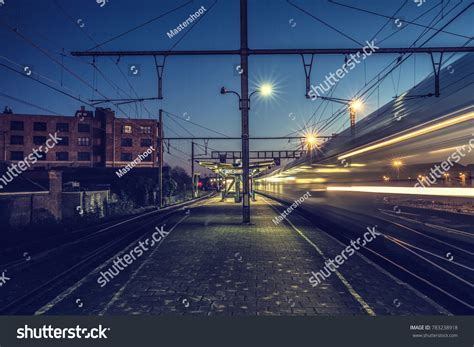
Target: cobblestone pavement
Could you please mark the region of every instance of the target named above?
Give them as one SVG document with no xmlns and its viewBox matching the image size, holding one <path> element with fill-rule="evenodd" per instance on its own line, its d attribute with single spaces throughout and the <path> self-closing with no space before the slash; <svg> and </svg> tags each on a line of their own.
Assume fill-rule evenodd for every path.
<svg viewBox="0 0 474 347">
<path fill-rule="evenodd" d="M 172 231 L 160 247 L 152 250 L 146 259 L 127 275 L 127 281 L 111 286 L 115 293 L 102 303 L 101 314 L 202 315 L 366 315 L 372 312 L 376 314 L 440 314 L 443 310 L 407 286 L 393 278 L 371 263 L 358 256 L 351 257 L 340 269 L 341 276 L 333 275 L 313 289 L 308 281 L 311 271 L 318 271 L 324 267 L 324 260 L 314 247 L 287 222 L 276 225 L 271 221 L 278 213 L 261 197 L 252 206 L 252 226 L 241 226 L 241 205 L 230 202 L 221 203 L 216 197 L 205 204 L 192 208 L 187 218 Z M 317 229 L 294 212 L 288 219 L 328 256 L 335 257 L 344 247 L 321 230 Z"/>
</svg>

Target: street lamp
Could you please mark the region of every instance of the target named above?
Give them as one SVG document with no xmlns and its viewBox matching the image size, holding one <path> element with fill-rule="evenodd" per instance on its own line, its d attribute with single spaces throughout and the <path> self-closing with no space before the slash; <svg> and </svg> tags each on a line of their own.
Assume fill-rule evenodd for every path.
<svg viewBox="0 0 474 347">
<path fill-rule="evenodd" d="M 259 90 L 262 95 L 262 96 L 266 97 L 271 96 L 273 92 L 273 88 L 271 84 L 265 83 L 260 86 Z"/>
<path fill-rule="evenodd" d="M 312 150 L 315 146 L 316 148 L 317 140 L 317 135 L 312 133 L 308 133 L 306 134 L 305 135 L 305 143 L 308 149 L 308 150 Z"/>
<path fill-rule="evenodd" d="M 355 111 L 360 111 L 362 110 L 364 106 L 363 102 L 359 99 L 353 99 L 352 101 L 351 99 L 349 106 Z"/>
<path fill-rule="evenodd" d="M 404 164 L 399 160 L 397 160 L 393 162 L 392 165 L 396 168 L 397 172 L 397 178 L 399 181 L 400 177 L 400 167 Z"/>
<path fill-rule="evenodd" d="M 272 95 L 273 89 L 271 85 L 267 83 L 263 84 L 256 90 L 248 95 L 248 82 L 246 72 L 242 76 L 242 81 L 241 88 L 244 98 L 242 98 L 240 94 L 234 91 L 228 90 L 223 86 L 220 90 L 220 93 L 224 95 L 229 93 L 237 95 L 239 99 L 239 108 L 242 112 L 242 169 L 243 191 L 242 201 L 243 213 L 243 223 L 250 223 L 250 197 L 249 156 L 249 126 L 248 115 L 250 108 L 250 102 L 251 96 L 258 92 L 260 92 L 263 97 L 267 97 Z M 244 69 L 247 69 L 247 62 L 245 56 Z"/>
<path fill-rule="evenodd" d="M 350 99 L 352 100 L 347 99 L 328 97 L 321 96 L 317 96 L 317 98 L 334 102 L 342 104 L 347 105 L 349 109 L 350 119 L 351 134 L 355 136 L 356 111 L 357 112 L 358 112 L 362 110 L 364 106 L 362 100 L 358 99 Z"/>
<path fill-rule="evenodd" d="M 247 109 L 250 110 L 250 99 L 254 94 L 259 93 L 264 97 L 269 97 L 273 95 L 273 87 L 271 84 L 267 83 L 263 83 L 263 84 L 259 86 L 256 90 L 249 94 L 249 99 L 247 100 L 243 100 L 238 92 L 230 90 L 229 90 L 223 86 L 220 90 L 220 94 L 224 95 L 227 94 L 235 94 L 239 99 L 239 110 L 243 107 L 245 102 L 247 102 Z"/>
</svg>

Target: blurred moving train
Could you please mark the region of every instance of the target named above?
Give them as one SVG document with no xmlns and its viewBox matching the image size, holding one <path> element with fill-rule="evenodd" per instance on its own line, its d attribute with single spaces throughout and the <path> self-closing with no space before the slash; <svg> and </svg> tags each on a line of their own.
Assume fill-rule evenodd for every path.
<svg viewBox="0 0 474 347">
<path fill-rule="evenodd" d="M 334 190 L 373 193 L 390 193 L 474 197 L 473 179 L 474 165 L 474 54 L 468 53 L 440 71 L 440 97 L 426 96 L 433 93 L 435 82 L 434 75 L 430 76 L 411 89 L 359 121 L 356 125 L 355 134 L 351 134 L 351 129 L 347 129 L 325 143 L 320 147 L 308 152 L 305 156 L 283 167 L 255 179 L 255 190 L 279 193 L 308 190 L 317 191 Z"/>
</svg>

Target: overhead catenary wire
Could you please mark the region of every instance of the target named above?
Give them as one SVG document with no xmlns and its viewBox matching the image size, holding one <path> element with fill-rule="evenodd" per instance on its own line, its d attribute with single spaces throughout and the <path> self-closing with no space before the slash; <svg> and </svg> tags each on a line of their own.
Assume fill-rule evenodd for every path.
<svg viewBox="0 0 474 347">
<path fill-rule="evenodd" d="M 386 77 L 396 69 L 399 65 L 407 60 L 414 53 L 410 53 L 401 60 L 398 58 L 396 59 L 386 67 L 369 82 L 369 84 L 376 78 L 378 79 L 372 84 L 368 86 L 366 90 L 364 91 L 365 86 L 358 91 L 355 95 L 360 99 L 370 91 L 375 89 Z M 454 17 L 440 28 L 420 45 L 421 47 L 431 40 L 435 36 L 451 23 L 468 10 L 473 4 L 471 3 L 462 10 Z M 322 128 L 327 128 L 337 120 L 336 118 L 330 118 L 327 125 Z M 417 42 L 421 39 L 421 38 L 427 31 L 425 30 L 414 42 L 411 47 Z M 390 70 L 387 72 L 381 78 L 380 75 L 388 69 Z M 453 11 L 457 6 L 457 5 L 449 11 L 449 13 Z M 373 91 L 366 97 L 367 98 L 372 95 Z M 345 107 L 341 107 L 341 111 L 344 111 Z M 391 69 L 390 67 L 394 63 L 396 64 Z M 339 115 L 340 116 L 345 112 L 340 112 Z M 325 129 L 321 129 L 320 128 L 321 132 Z M 472 40 L 470 38 L 469 42 Z"/>
<path fill-rule="evenodd" d="M 225 134 L 207 127 L 193 122 L 189 120 L 185 120 L 181 117 L 167 111 L 165 111 L 163 112 L 169 115 L 185 122 L 187 122 L 201 128 L 219 135 L 226 137 L 232 137 L 230 136 Z"/>
<path fill-rule="evenodd" d="M 56 115 L 60 115 L 59 113 L 48 109 L 38 105 L 32 103 L 25 100 L 20 99 L 10 95 L 0 92 L 0 96 L 7 98 L 26 105 L 40 110 L 52 114 Z"/>
<path fill-rule="evenodd" d="M 169 51 L 172 51 L 188 34 L 196 27 L 200 20 L 201 20 L 211 11 L 218 1 L 219 0 L 215 0 L 214 2 L 207 10 L 202 16 L 198 17 L 195 21 L 183 35 L 170 47 Z"/>
<path fill-rule="evenodd" d="M 361 46 L 365 45 L 347 34 L 336 28 L 325 21 L 319 18 L 313 14 L 293 3 L 289 0 L 286 2 L 300 11 L 306 14 L 314 19 L 319 22 L 348 39 L 357 44 Z"/>
<path fill-rule="evenodd" d="M 398 11 L 392 16 L 386 15 L 369 10 L 354 6 L 338 2 L 339 1 L 329 0 L 330 3 L 355 10 L 376 16 L 386 18 L 390 21 L 395 20 L 400 18 L 394 17 Z M 415 22 L 416 19 L 411 21 L 403 19 L 403 22 L 412 25 L 424 28 L 430 30 L 435 30 L 437 29 L 429 25 L 425 25 Z M 464 35 L 443 30 L 443 33 L 458 37 L 465 38 L 471 38 Z M 429 9 L 428 12 L 439 6 L 442 5 L 443 1 L 441 1 Z M 447 5 L 442 7 L 442 11 Z M 406 4 L 406 0 L 402 7 Z"/>
<path fill-rule="evenodd" d="M 0 66 L 2 66 L 20 75 L 30 79 L 47 87 L 70 98 L 80 102 L 89 106 L 95 109 L 96 108 L 95 106 L 80 98 L 66 92 L 48 84 L 25 74 L 25 73 L 18 71 L 11 67 L 5 64 L 1 63 L 0 62 Z"/>
<path fill-rule="evenodd" d="M 89 49 L 90 50 L 96 49 L 102 46 L 128 34 L 145 26 L 159 19 L 164 17 L 169 14 L 175 12 L 193 2 L 194 1 L 190 0 L 178 6 L 147 21 L 125 31 L 111 38 L 104 41 Z"/>
<path fill-rule="evenodd" d="M 399 59 L 401 57 L 398 57 L 375 76 L 369 82 L 369 84 L 374 82 L 373 87 L 379 87 L 383 80 L 399 65 L 404 62 Z M 381 79 L 380 76 L 384 71 L 390 68 L 390 66 L 395 62 L 395 66 Z M 419 39 L 425 34 L 427 30 L 425 29 L 411 45 L 410 47 L 414 46 Z M 416 18 L 417 20 L 431 11 L 435 6 L 427 10 Z M 395 33 L 390 35 L 384 39 L 379 42 L 381 42 L 399 32 L 402 29 L 398 29 Z M 362 91 L 366 86 L 366 85 L 358 91 L 355 95 L 361 95 Z M 336 118 L 329 120 L 329 125 L 335 122 Z M 343 111 L 343 108 L 341 107 L 340 111 Z M 341 115 L 344 113 L 342 112 L 339 114 Z M 454 8 L 450 11 L 454 10 L 455 6 Z M 432 21 L 430 24 L 434 22 Z M 405 27 L 401 28 L 404 29 Z M 368 87 L 371 88 L 371 86 Z"/>
<path fill-rule="evenodd" d="M 79 28 L 82 33 L 93 43 L 97 45 L 97 41 L 81 26 L 77 26 L 75 19 L 59 4 L 57 0 L 54 0 L 55 5 L 58 7 L 61 12 L 74 26 Z M 110 85 L 114 85 L 117 89 L 117 91 L 121 91 L 126 96 L 131 98 L 131 95 L 129 94 L 114 82 L 108 79 L 102 71 L 95 65 L 94 67 L 108 83 Z M 122 76 L 129 86 L 134 95 L 138 98 L 138 94 L 126 75 L 116 62 L 115 65 Z M 153 117 L 152 113 L 148 109 L 144 104 L 144 110 L 148 113 L 149 117 Z M 84 62 L 80 59 L 75 60 L 85 64 L 90 64 L 92 63 Z M 69 58 L 76 58 L 71 56 L 66 55 L 62 55 Z M 110 58 L 109 56 L 110 61 L 115 62 Z"/>
<path fill-rule="evenodd" d="M 107 97 L 100 91 L 76 73 L 56 59 L 47 49 L 41 47 L 23 34 L 17 29 L 10 27 L 6 25 L 0 20 L 0 24 L 12 31 L 26 42 L 41 52 L 52 61 L 63 68 L 68 72 L 75 78 L 85 85 L 94 90 L 100 95 L 107 100 Z M 112 103 L 115 107 L 123 113 L 128 114 L 116 104 Z"/>
</svg>

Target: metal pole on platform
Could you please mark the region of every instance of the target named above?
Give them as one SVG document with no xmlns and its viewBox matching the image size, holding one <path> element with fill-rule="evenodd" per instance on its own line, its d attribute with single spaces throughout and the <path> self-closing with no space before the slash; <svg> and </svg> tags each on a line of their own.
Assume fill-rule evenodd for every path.
<svg viewBox="0 0 474 347">
<path fill-rule="evenodd" d="M 192 198 L 195 198 L 195 185 L 194 168 L 194 146 L 195 144 L 192 140 L 191 145 L 191 169 L 192 187 Z"/>
<path fill-rule="evenodd" d="M 243 173 L 242 177 L 243 181 L 243 190 L 242 194 L 243 206 L 243 223 L 250 223 L 250 206 L 249 183 L 249 106 L 248 83 L 248 48 L 247 13 L 247 0 L 240 0 L 240 33 L 241 45 L 240 50 L 241 64 L 241 96 L 242 140 L 242 167 Z"/>
<path fill-rule="evenodd" d="M 159 108 L 159 204 L 160 210 L 163 206 L 163 152 L 164 154 L 163 147 L 163 110 Z"/>
</svg>

